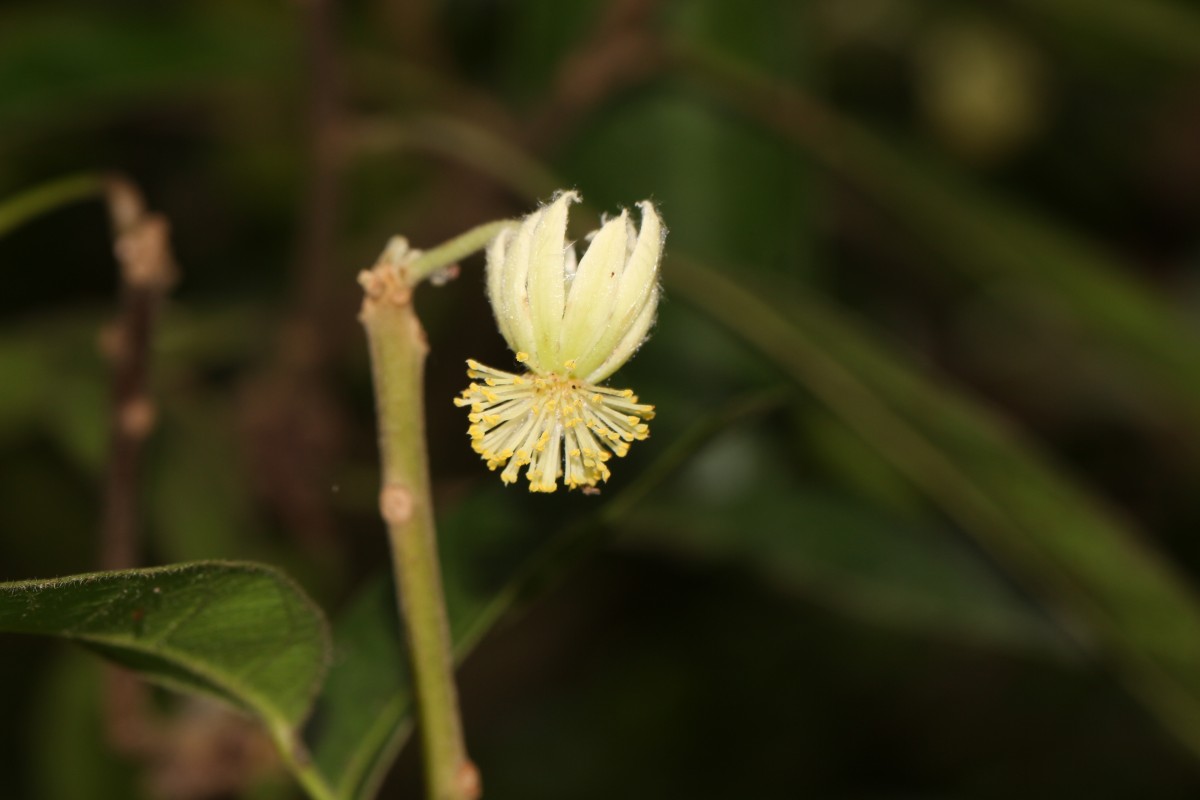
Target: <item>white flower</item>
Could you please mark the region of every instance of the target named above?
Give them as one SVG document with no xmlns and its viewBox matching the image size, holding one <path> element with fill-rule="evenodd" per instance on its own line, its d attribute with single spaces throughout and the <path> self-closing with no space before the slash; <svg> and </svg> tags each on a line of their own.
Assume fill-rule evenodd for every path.
<svg viewBox="0 0 1200 800">
<path fill-rule="evenodd" d="M 454 403 L 470 407 L 472 445 L 492 470 L 507 464 L 500 476 L 505 483 L 514 483 L 523 465 L 532 491 L 554 492 L 560 475 L 568 487 L 592 486 L 610 476 L 605 462 L 614 454 L 624 457 L 631 441 L 646 438 L 654 407 L 640 403 L 631 390 L 616 390 L 598 385 L 628 361 L 646 337 L 652 325 L 659 297 L 658 272 L 665 232 L 657 213 L 648 201 L 639 202 L 641 225 L 637 231 L 625 210 L 588 237 L 591 241 L 581 261 L 565 238 L 569 205 L 581 197 L 569 190 L 495 238 L 487 251 L 487 291 L 500 331 L 527 371 L 520 376 L 468 360 L 470 385 Z"/>
</svg>

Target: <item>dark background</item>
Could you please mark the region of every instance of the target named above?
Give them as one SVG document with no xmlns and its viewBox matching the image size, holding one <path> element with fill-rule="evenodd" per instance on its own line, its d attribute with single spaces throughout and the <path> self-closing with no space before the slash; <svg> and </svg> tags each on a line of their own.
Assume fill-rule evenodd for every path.
<svg viewBox="0 0 1200 800">
<path fill-rule="evenodd" d="M 163 311 L 152 362 L 159 425 L 146 447 L 140 490 L 141 563 L 244 557 L 283 565 L 334 615 L 387 559 L 375 506 L 374 418 L 355 279 L 395 233 L 428 247 L 480 222 L 524 213 L 559 187 L 578 187 L 591 208 L 573 213 L 581 236 L 602 212 L 652 197 L 669 227 L 666 294 L 655 335 L 612 385 L 633 387 L 660 414 L 598 498 L 505 491 L 468 448 L 464 414 L 449 401 L 465 384 L 464 358 L 510 365 L 483 296 L 480 258 L 466 260 L 459 280 L 417 296 L 432 347 L 427 376 L 430 448 L 452 600 L 500 581 L 524 552 L 595 515 L 671 457 L 671 470 L 613 524 L 578 547 L 534 602 L 490 634 L 461 672 L 468 742 L 491 798 L 1049 797 L 1196 797 L 1196 756 L 1133 694 L 1125 668 L 1057 592 L 1077 569 L 1120 584 L 1124 567 L 1100 543 L 1053 557 L 1068 579 L 1045 578 L 1012 553 L 1078 523 L 1056 507 L 1063 484 L 1187 584 L 1200 566 L 1200 348 L 1200 9 L 1182 0 L 940 2 L 936 0 L 409 0 L 405 2 L 52 2 L 7 3 L 0 11 L 0 200 L 69 174 L 119 170 L 169 219 L 182 278 Z M 0 580 L 61 575 L 96 569 L 111 378 L 96 339 L 117 308 L 116 264 L 103 203 L 94 197 L 61 206 L 0 237 Z M 710 265 L 803 326 L 813 303 L 877 343 L 879 377 L 894 369 L 928 380 L 934 399 L 964 397 L 1043 470 L 1028 479 L 1048 499 L 1040 522 L 986 537 L 955 511 L 959 482 L 917 480 L 894 460 L 897 445 L 829 396 L 670 281 L 672 257 Z M 6 636 L 0 644 L 0 757 L 5 797 L 286 796 L 288 783 L 255 766 L 216 791 L 184 781 L 153 791 L 145 776 L 186 769 L 109 756 L 102 739 L 95 663 L 64 645 Z M 1010 468 L 984 446 L 949 466 L 986 490 Z M 406 751 L 383 796 L 417 796 L 418 758 Z M 1134 630 L 1153 638 L 1162 608 L 1132 608 Z M 840 338 L 811 334 L 836 361 Z M 748 397 L 759 409 L 720 419 Z"/>
</svg>

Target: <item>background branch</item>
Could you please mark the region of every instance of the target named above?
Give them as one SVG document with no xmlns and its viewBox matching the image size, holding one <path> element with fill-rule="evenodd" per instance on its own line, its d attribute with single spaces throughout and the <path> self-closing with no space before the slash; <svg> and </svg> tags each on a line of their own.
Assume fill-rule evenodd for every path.
<svg viewBox="0 0 1200 800">
<path fill-rule="evenodd" d="M 113 374 L 109 458 L 104 490 L 99 562 L 102 570 L 122 570 L 139 565 L 138 532 L 139 466 L 143 443 L 154 427 L 156 412 L 148 387 L 152 341 L 156 320 L 165 295 L 177 280 L 177 270 L 169 247 L 169 225 L 162 215 L 148 212 L 139 189 L 123 177 L 112 177 L 106 183 L 106 196 L 120 278 L 120 313 L 116 321 L 102 334 L 102 346 L 113 362 Z M 142 753 L 155 739 L 155 730 L 147 712 L 144 688 L 132 673 L 113 667 L 105 675 L 105 719 L 110 743 L 121 752 Z"/>
</svg>

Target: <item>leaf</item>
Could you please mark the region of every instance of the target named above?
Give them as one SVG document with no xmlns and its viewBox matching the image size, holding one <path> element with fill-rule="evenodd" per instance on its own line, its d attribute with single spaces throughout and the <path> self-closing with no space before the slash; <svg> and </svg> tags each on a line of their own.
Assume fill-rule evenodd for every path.
<svg viewBox="0 0 1200 800">
<path fill-rule="evenodd" d="M 225 554 L 283 565 L 282 553 L 267 553 L 262 545 L 247 487 L 252 485 L 240 460 L 232 412 L 224 398 L 209 396 L 189 386 L 186 396 L 168 398 L 154 451 L 147 454 L 146 478 L 150 535 L 158 557 L 170 563 L 217 558 Z"/>
<path fill-rule="evenodd" d="M 814 298 L 794 298 L 785 313 L 721 274 L 675 257 L 664 274 L 669 287 L 762 352 L 839 416 L 1027 585 L 1056 614 L 1066 631 L 1084 646 L 1094 646 L 1120 669 L 1131 691 L 1142 698 L 1181 739 L 1200 752 L 1200 609 L 1181 576 L 1093 499 L 991 410 L 914 369 L 903 355 L 877 341 L 835 309 Z"/>
<path fill-rule="evenodd" d="M 326 777 L 335 797 L 348 800 L 374 798 L 380 784 L 411 731 L 411 695 L 406 651 L 399 635 L 399 621 L 391 582 L 382 578 L 365 587 L 335 623 L 334 654 L 329 677 L 308 731 L 317 770 Z"/>
<path fill-rule="evenodd" d="M 164 567 L 0 584 L 0 631 L 47 635 L 77 641 L 118 663 L 133 668 L 151 680 L 179 689 L 214 695 L 259 716 L 288 756 L 294 731 L 305 718 L 326 670 L 329 654 L 328 631 L 321 612 L 288 577 L 269 567 L 248 563 L 212 561 Z"/>
<path fill-rule="evenodd" d="M 31 340 L 29 336 L 10 335 L 6 332 L 0 338 L 0 374 L 4 374 L 7 378 L 0 390 L 0 441 L 8 442 L 26 434 L 38 418 L 46 386 L 54 377 L 45 357 L 42 343 Z"/>
<path fill-rule="evenodd" d="M 105 800 L 116 797 L 137 798 L 146 796 L 138 787 L 137 769 L 129 761 L 114 757 L 105 737 L 104 707 L 102 701 L 102 674 L 92 656 L 77 650 L 66 650 L 50 664 L 39 692 L 38 708 L 42 709 L 26 733 L 31 743 L 31 765 L 34 769 L 34 788 L 31 795 L 42 800 Z M 65 763 L 70 763 L 71 769 L 62 769 Z"/>
<path fill-rule="evenodd" d="M 42 384 L 44 394 L 38 410 L 42 427 L 74 463 L 94 474 L 101 474 L 105 468 L 108 444 L 110 388 L 103 364 L 99 358 L 86 359 L 77 357 L 71 368 L 56 370 L 51 381 Z M 46 353 L 58 363 L 65 363 L 65 350 L 58 353 Z"/>
<path fill-rule="evenodd" d="M 904 151 L 887 138 L 838 115 L 797 90 L 711 55 L 679 50 L 687 69 L 715 97 L 791 139 L 824 165 L 864 190 L 871 198 L 924 237 L 930 245 L 948 254 L 952 265 L 977 276 L 1015 279 L 1035 287 L 1062 320 L 1097 344 L 1129 372 L 1175 395 L 1195 418 L 1200 418 L 1200 332 L 1170 301 L 1128 275 L 1131 270 L 1090 241 L 1045 222 L 1019 205 L 992 197 L 942 167 Z"/>
<path fill-rule="evenodd" d="M 669 548 L 671 552 L 746 565 L 772 585 L 793 593 L 797 591 L 858 618 L 961 641 L 1062 654 L 1064 636 L 983 559 L 935 519 L 899 517 L 849 491 L 821 488 L 803 479 L 775 445 L 778 420 L 772 419 L 769 432 L 766 425 L 727 430 L 696 456 L 678 478 L 656 492 L 653 502 L 641 504 L 623 524 L 625 542 L 637 547 Z"/>
<path fill-rule="evenodd" d="M 279 17 L 272 10 L 240 5 L 207 8 L 199 15 L 185 5 L 162 9 L 160 14 L 125 16 L 31 7 L 5 12 L 0 18 L 0 116 L 8 123 L 5 136 L 28 136 L 46 122 L 69 122 L 76 127 L 91 112 L 110 112 L 132 103 L 156 99 L 173 102 L 224 83 L 246 84 L 280 75 L 280 65 L 286 63 L 286 28 L 277 24 Z"/>
<path fill-rule="evenodd" d="M 1032 14 L 1061 20 L 1073 37 L 1083 31 L 1092 31 L 1107 44 L 1124 44 L 1151 57 L 1174 60 L 1185 66 L 1200 62 L 1200 20 L 1193 7 L 1169 0 L 1139 0 L 1135 2 L 1095 2 L 1091 0 L 1015 0 Z M 1104 49 L 1111 60 L 1111 46 Z"/>
</svg>

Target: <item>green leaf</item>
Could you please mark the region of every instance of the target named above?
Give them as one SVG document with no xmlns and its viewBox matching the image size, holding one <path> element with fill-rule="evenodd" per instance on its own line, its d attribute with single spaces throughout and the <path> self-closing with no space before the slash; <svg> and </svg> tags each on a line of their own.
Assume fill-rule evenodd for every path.
<svg viewBox="0 0 1200 800">
<path fill-rule="evenodd" d="M 377 579 L 361 592 L 335 623 L 334 656 L 326 686 L 319 700 L 308 734 L 318 772 L 327 777 L 335 797 L 350 800 L 373 798 L 388 769 L 410 734 L 412 701 L 406 652 L 401 637 L 395 598 L 390 580 Z"/>
<path fill-rule="evenodd" d="M 1092 0 L 1015 0 L 1031 14 L 1059 20 L 1072 36 L 1080 32 L 1091 31 L 1102 39 L 1111 60 L 1111 45 L 1126 45 L 1154 58 L 1174 60 L 1186 66 L 1200 62 L 1200 19 L 1193 5 L 1166 0 L 1138 0 L 1134 2 L 1096 2 Z"/>
<path fill-rule="evenodd" d="M 146 475 L 150 525 L 156 554 L 163 560 L 172 563 L 231 556 L 281 564 L 280 553 L 265 553 L 247 487 L 252 485 L 241 464 L 232 413 L 224 398 L 207 396 L 190 386 L 186 397 L 168 398 L 153 453 L 148 453 Z"/>
<path fill-rule="evenodd" d="M 20 334 L 12 335 L 6 331 L 0 338 L 0 373 L 5 375 L 6 379 L 0 389 L 0 441 L 8 442 L 27 434 L 38 418 L 46 388 L 55 376 L 47 363 L 42 343 Z"/>
<path fill-rule="evenodd" d="M 1200 608 L 1181 576 L 1137 537 L 990 409 L 912 368 L 905 356 L 877 341 L 844 315 L 814 298 L 794 298 L 785 313 L 719 273 L 675 258 L 664 275 L 669 287 L 764 353 L 874 447 L 1056 613 L 1065 630 L 1084 646 L 1094 646 L 1119 668 L 1132 692 L 1142 698 L 1181 739 L 1200 752 Z"/>
<path fill-rule="evenodd" d="M 679 477 L 638 507 L 623 525 L 625 543 L 747 566 L 771 585 L 792 593 L 799 592 L 857 618 L 932 635 L 1029 651 L 1063 653 L 1063 635 L 968 545 L 928 514 L 904 518 L 843 489 L 823 488 L 805 480 L 776 445 L 778 419 L 772 418 L 769 424 L 729 429 L 693 458 Z"/>
<path fill-rule="evenodd" d="M 93 657 L 78 650 L 66 650 L 49 665 L 40 694 L 39 708 L 43 710 L 35 719 L 26 734 L 30 737 L 34 772 L 34 788 L 31 794 L 41 800 L 106 800 L 110 798 L 138 798 L 146 796 L 144 791 L 139 791 L 137 770 L 128 760 L 114 757 L 106 738 L 101 671 Z M 70 763 L 71 769 L 62 769 L 65 763 Z"/>
<path fill-rule="evenodd" d="M 1034 288 L 1056 317 L 1132 375 L 1173 395 L 1194 418 L 1200 418 L 1200 333 L 1179 308 L 1131 276 L 1131 269 L 1090 241 L 1045 221 L 1017 204 L 990 196 L 943 166 L 898 147 L 890 139 L 841 116 L 793 88 L 708 54 L 680 51 L 692 75 L 716 97 L 793 141 L 830 169 L 851 182 L 949 257 L 949 264 L 980 278 L 1014 280 Z"/>
<path fill-rule="evenodd" d="M 242 4 L 206 7 L 203 14 L 183 3 L 148 14 L 129 17 L 107 13 L 89 13 L 31 6 L 0 14 L 0 115 L 8 124 L 4 136 L 27 136 L 48 122 L 67 122 L 76 126 L 91 113 L 111 113 L 138 102 L 157 100 L 172 102 L 226 84 L 249 85 L 281 74 L 281 65 L 287 63 L 287 28 L 279 25 L 276 11 Z"/>
<path fill-rule="evenodd" d="M 329 656 L 328 632 L 321 612 L 289 578 L 268 566 L 234 562 L 200 562 L 182 565 L 0 584 L 0 631 L 48 635 L 76 641 L 164 685 L 219 697 L 260 717 L 278 743 L 290 748 L 294 732 L 307 715 L 314 696 L 323 679 Z"/>
</svg>

